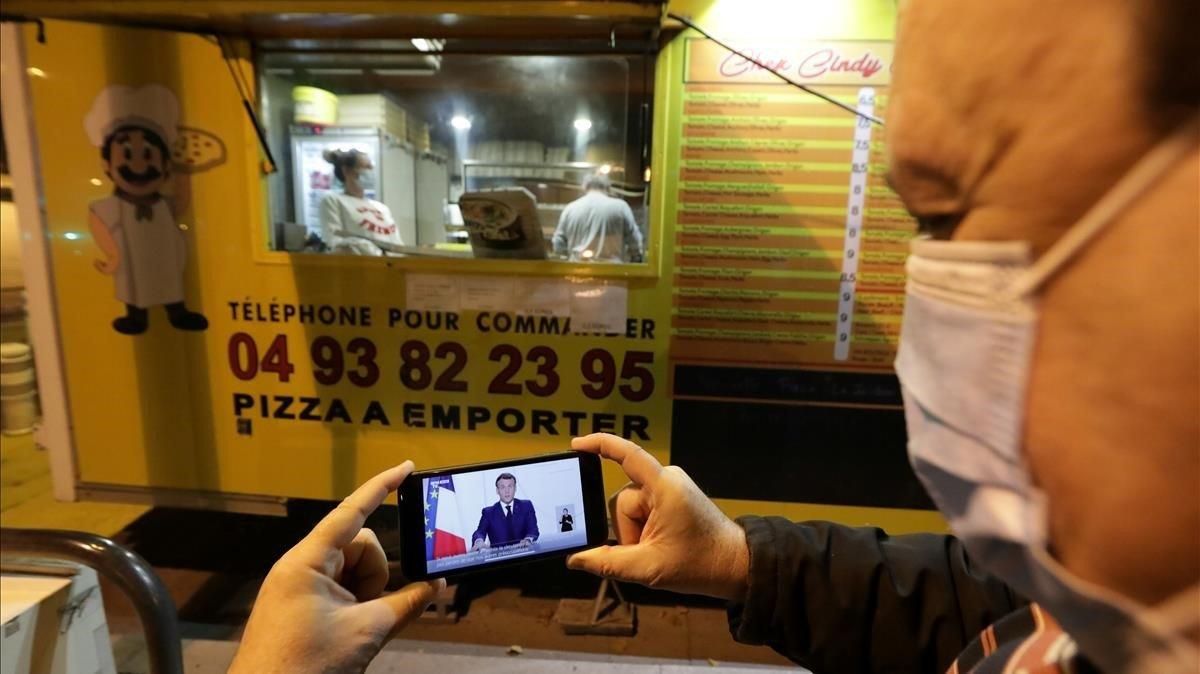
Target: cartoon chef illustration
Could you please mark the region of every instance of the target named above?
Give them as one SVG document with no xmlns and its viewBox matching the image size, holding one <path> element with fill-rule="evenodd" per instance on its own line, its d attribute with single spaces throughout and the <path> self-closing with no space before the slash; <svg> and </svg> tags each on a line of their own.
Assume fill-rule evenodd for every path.
<svg viewBox="0 0 1200 674">
<path fill-rule="evenodd" d="M 113 85 L 100 91 L 84 121 L 91 144 L 99 149 L 103 170 L 113 184 L 113 195 L 89 203 L 89 227 L 103 257 L 94 263 L 99 272 L 113 276 L 116 298 L 125 304 L 125 314 L 111 323 L 120 334 L 135 335 L 145 332 L 149 324 L 149 307 L 164 305 L 169 323 L 178 330 L 205 331 L 209 321 L 200 313 L 187 309 L 184 299 L 184 275 L 188 244 L 177 221 L 187 208 L 190 197 L 190 177 L 185 165 L 176 163 L 174 149 L 179 138 L 179 104 L 174 94 L 162 85 L 136 87 Z M 170 181 L 171 189 L 163 191 Z"/>
</svg>

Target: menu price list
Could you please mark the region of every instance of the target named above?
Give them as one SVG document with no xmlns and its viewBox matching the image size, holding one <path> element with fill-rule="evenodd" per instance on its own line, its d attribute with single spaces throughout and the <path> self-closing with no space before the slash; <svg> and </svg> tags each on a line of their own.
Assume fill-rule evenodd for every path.
<svg viewBox="0 0 1200 674">
<path fill-rule="evenodd" d="M 765 363 L 889 370 L 895 353 L 903 307 L 904 263 L 915 227 L 898 199 L 886 184 L 882 141 L 874 124 L 789 87 L 770 85 L 729 85 L 694 83 L 686 85 L 675 256 L 672 358 L 678 361 Z M 869 115 L 883 116 L 887 96 L 875 87 L 824 87 L 825 92 Z"/>
</svg>

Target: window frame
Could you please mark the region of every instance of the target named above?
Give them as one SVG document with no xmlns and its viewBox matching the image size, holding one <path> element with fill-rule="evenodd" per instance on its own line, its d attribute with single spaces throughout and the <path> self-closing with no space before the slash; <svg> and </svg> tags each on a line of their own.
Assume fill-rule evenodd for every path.
<svg viewBox="0 0 1200 674">
<path fill-rule="evenodd" d="M 381 257 L 285 251 L 272 249 L 274 225 L 271 210 L 271 176 L 265 169 L 267 163 L 260 158 L 260 147 L 252 129 L 247 129 L 249 136 L 245 144 L 248 163 L 258 167 L 258 227 L 248 227 L 254 263 L 307 268 L 362 269 L 378 268 L 425 273 L 511 275 L 557 277 L 586 277 L 616 279 L 656 279 L 661 277 L 662 251 L 666 210 L 661 202 L 663 188 L 661 179 L 646 183 L 647 219 L 645 254 L 642 263 L 585 263 L 551 259 L 533 260 L 484 258 L 396 256 Z M 661 159 L 663 131 L 659 110 L 662 91 L 657 73 L 660 65 L 656 54 L 639 53 L 655 59 L 648 65 L 652 72 L 647 100 L 651 102 L 649 113 L 644 121 L 646 149 L 651 176 L 657 175 Z M 271 49 L 262 49 L 258 40 L 251 40 L 249 65 L 255 88 L 255 109 L 261 125 L 265 102 L 263 55 Z M 516 50 L 490 50 L 489 54 L 500 56 L 536 56 L 557 54 Z M 580 51 L 577 56 L 614 55 Z M 272 153 L 290 152 L 290 148 L 272 148 Z"/>
</svg>

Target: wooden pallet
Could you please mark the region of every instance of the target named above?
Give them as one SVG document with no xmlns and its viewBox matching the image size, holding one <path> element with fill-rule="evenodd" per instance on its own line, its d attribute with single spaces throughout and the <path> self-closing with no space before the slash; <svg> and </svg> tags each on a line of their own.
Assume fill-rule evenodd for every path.
<svg viewBox="0 0 1200 674">
<path fill-rule="evenodd" d="M 637 606 L 625 600 L 616 582 L 606 578 L 602 582 L 594 600 L 562 599 L 553 618 L 562 628 L 565 634 L 601 635 L 610 636 L 632 636 L 636 634 L 637 620 Z M 614 596 L 609 596 L 610 588 Z"/>
<path fill-rule="evenodd" d="M 434 600 L 418 618 L 418 622 L 429 624 L 455 624 L 458 620 L 458 614 L 455 608 L 458 590 L 458 585 L 448 585 L 438 593 Z"/>
</svg>

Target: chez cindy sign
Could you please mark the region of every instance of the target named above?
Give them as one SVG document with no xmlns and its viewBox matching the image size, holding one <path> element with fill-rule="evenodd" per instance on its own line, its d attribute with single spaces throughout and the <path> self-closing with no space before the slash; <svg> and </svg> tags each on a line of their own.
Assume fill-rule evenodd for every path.
<svg viewBox="0 0 1200 674">
<path fill-rule="evenodd" d="M 761 66 L 775 70 L 796 81 L 809 84 L 885 86 L 889 83 L 893 59 L 892 43 L 881 41 L 848 41 L 804 42 L 789 46 L 733 45 L 750 59 L 734 54 L 705 39 L 690 39 L 687 44 L 686 81 L 690 83 L 759 83 L 780 84 L 779 80 Z"/>
</svg>

